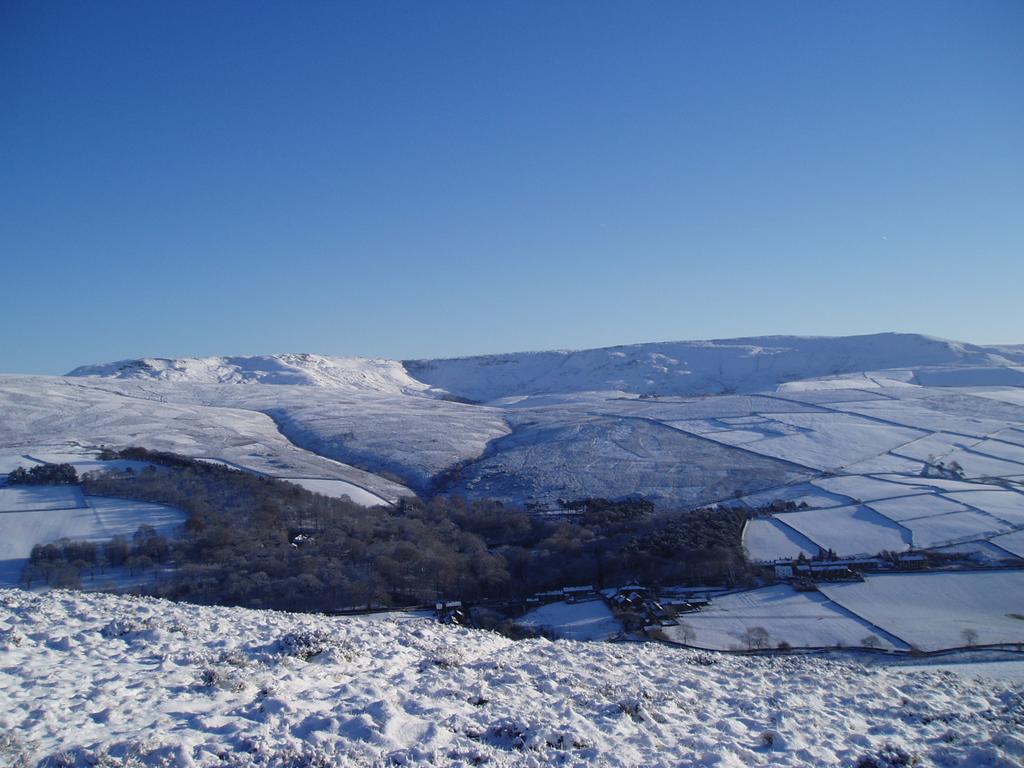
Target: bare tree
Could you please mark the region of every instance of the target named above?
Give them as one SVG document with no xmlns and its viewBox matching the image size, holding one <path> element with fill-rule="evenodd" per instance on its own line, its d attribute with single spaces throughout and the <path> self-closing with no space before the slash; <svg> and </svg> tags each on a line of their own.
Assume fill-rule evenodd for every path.
<svg viewBox="0 0 1024 768">
<path fill-rule="evenodd" d="M 696 638 L 696 634 L 692 626 L 684 622 L 679 622 L 677 630 L 675 634 L 681 644 L 686 645 L 692 644 Z"/>
<path fill-rule="evenodd" d="M 961 635 L 966 646 L 973 647 L 978 644 L 979 637 L 978 632 L 971 628 L 967 628 L 962 631 Z"/>
<path fill-rule="evenodd" d="M 747 647 L 747 650 L 760 650 L 768 647 L 770 640 L 770 636 L 768 632 L 765 628 L 757 626 L 746 629 L 743 634 L 742 638 Z"/>
<path fill-rule="evenodd" d="M 881 640 L 875 634 L 870 634 L 861 639 L 861 645 L 866 648 L 875 649 L 881 646 Z"/>
</svg>

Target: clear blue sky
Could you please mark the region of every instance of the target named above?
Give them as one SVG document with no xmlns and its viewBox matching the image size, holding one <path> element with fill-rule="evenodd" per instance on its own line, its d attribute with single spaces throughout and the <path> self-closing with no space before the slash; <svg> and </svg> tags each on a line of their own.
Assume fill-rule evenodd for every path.
<svg viewBox="0 0 1024 768">
<path fill-rule="evenodd" d="M 0 14 L 0 370 L 59 373 L 79 364 L 132 357 L 309 351 L 404 358 L 770 333 L 841 334 L 903 329 L 980 342 L 1024 342 L 1024 2 L 1005 2 L 478 2 L 454 3 L 7 2 Z"/>
</svg>

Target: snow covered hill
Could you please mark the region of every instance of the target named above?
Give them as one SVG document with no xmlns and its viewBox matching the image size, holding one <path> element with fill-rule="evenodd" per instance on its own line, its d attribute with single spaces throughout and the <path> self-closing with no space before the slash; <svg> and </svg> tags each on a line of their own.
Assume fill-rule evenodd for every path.
<svg viewBox="0 0 1024 768">
<path fill-rule="evenodd" d="M 135 445 L 219 460 L 257 472 L 284 478 L 316 478 L 344 480 L 391 501 L 411 493 L 404 485 L 299 448 L 282 435 L 272 419 L 256 408 L 232 407 L 229 399 L 204 394 L 199 387 L 181 382 L 0 375 L 0 466 L 26 464 L 25 454 L 44 457 L 68 452 L 89 454 L 104 445 L 115 449 Z M 239 393 L 299 389 L 295 387 L 245 387 L 225 385 L 219 388 Z M 322 391 L 318 388 L 302 388 L 308 391 Z"/>
<path fill-rule="evenodd" d="M 314 386 L 351 391 L 363 391 L 394 394 L 427 394 L 431 387 L 411 378 L 400 362 L 392 360 L 344 357 L 328 357 L 311 354 L 284 354 L 280 355 L 172 359 L 162 358 L 147 358 L 78 367 L 68 376 L 100 376 L 124 379 L 145 379 L 194 384 L 261 384 Z"/>
<path fill-rule="evenodd" d="M 640 495 L 666 505 L 692 506 L 745 496 L 762 501 L 789 495 L 796 484 L 832 474 L 918 476 L 930 460 L 954 463 L 972 480 L 994 479 L 1019 487 L 1024 478 L 1024 356 L 1021 347 L 984 347 L 908 333 L 835 338 L 765 337 L 715 341 L 658 343 L 571 352 L 545 352 L 406 362 L 297 355 L 170 360 L 150 359 L 79 368 L 64 378 L 0 376 L 0 454 L 141 444 L 211 458 L 281 477 L 343 481 L 390 500 L 409 493 L 451 492 L 555 509 L 559 499 Z M 907 523 L 908 511 L 842 544 L 956 545 L 1017 530 L 1016 516 L 959 507 L 961 516 Z M 854 492 L 832 495 L 829 516 L 859 527 L 873 514 L 856 508 Z M 817 547 L 827 531 L 808 522 L 796 536 Z M 943 498 L 933 508 L 953 510 Z"/>
<path fill-rule="evenodd" d="M 658 644 L 510 641 L 493 633 L 441 626 L 430 619 L 401 615 L 343 618 L 173 604 L 155 600 L 61 592 L 40 594 L 0 589 L 0 765 L 114 765 L 243 768 L 345 765 L 530 766 L 867 766 L 898 765 L 983 767 L 1019 765 L 1024 758 L 1024 684 L 810 657 L 738 657 L 688 651 Z"/>
<path fill-rule="evenodd" d="M 636 394 L 685 395 L 766 391 L 786 382 L 859 372 L 898 370 L 906 372 L 908 380 L 923 372 L 938 385 L 945 374 L 955 386 L 1024 383 L 1024 352 L 1018 347 L 986 347 L 913 334 L 889 334 L 843 337 L 769 336 L 723 340 L 650 343 L 575 351 L 530 352 L 447 359 L 401 361 L 298 354 L 174 359 L 150 358 L 78 367 L 68 376 L 98 376 L 204 384 L 236 383 L 293 384 L 386 394 L 453 395 L 477 401 L 488 401 L 515 396 L 616 390 Z"/>
<path fill-rule="evenodd" d="M 784 382 L 857 372 L 899 369 L 910 371 L 950 367 L 973 370 L 977 377 L 994 370 L 1024 366 L 1024 353 L 1008 347 L 985 347 L 912 334 L 881 334 L 838 338 L 774 336 L 722 340 L 652 343 L 587 350 L 542 352 L 405 362 L 406 368 L 417 380 L 479 402 L 520 395 L 616 390 L 638 394 L 685 395 L 766 391 Z M 962 376 L 959 385 L 990 383 Z M 1023 385 L 1024 371 L 1016 371 Z"/>
</svg>

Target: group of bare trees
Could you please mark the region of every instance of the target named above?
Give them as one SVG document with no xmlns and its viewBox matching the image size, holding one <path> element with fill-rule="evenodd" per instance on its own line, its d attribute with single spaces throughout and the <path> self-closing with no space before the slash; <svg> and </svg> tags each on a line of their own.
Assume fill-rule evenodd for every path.
<svg viewBox="0 0 1024 768">
<path fill-rule="evenodd" d="M 167 563 L 171 555 L 171 542 L 151 526 L 142 524 L 130 540 L 121 535 L 101 544 L 95 542 L 64 539 L 48 544 L 36 545 L 32 548 L 29 560 L 21 574 L 21 583 L 28 588 L 41 582 L 54 587 L 75 588 L 80 586 L 83 578 L 100 574 L 111 568 L 126 568 L 130 576 L 148 570 L 158 564 Z"/>
<path fill-rule="evenodd" d="M 659 511 L 647 501 L 594 499 L 578 503 L 579 515 L 556 521 L 492 501 L 467 501 L 458 497 L 436 496 L 428 500 L 408 499 L 393 507 L 362 508 L 345 500 L 319 496 L 296 485 L 174 455 L 131 449 L 108 457 L 137 459 L 161 465 L 161 469 L 85 476 L 86 492 L 170 504 L 188 512 L 185 537 L 172 546 L 175 576 L 157 587 L 166 596 L 197 601 L 322 610 L 349 606 L 421 604 L 439 599 L 515 598 L 571 584 L 615 584 L 639 579 L 649 583 L 733 583 L 750 578 L 740 541 L 745 514 L 732 510 Z"/>
</svg>

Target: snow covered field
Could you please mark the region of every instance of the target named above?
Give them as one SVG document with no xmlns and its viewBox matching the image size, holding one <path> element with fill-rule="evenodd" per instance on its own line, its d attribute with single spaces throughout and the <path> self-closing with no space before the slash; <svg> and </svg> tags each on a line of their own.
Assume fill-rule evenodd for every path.
<svg viewBox="0 0 1024 768">
<path fill-rule="evenodd" d="M 946 494 L 951 498 L 980 510 L 1005 521 L 1015 526 L 1024 526 L 1024 494 L 1014 491 L 978 491 Z"/>
<path fill-rule="evenodd" d="M 973 540 L 993 536 L 1007 529 L 1008 525 L 988 515 L 968 511 L 964 512 L 932 516 L 904 521 L 900 524 L 912 532 L 913 546 L 920 549 L 934 548 L 952 543 Z"/>
<path fill-rule="evenodd" d="M 991 543 L 1024 559 L 1024 530 L 1019 530 L 1015 532 L 991 538 Z"/>
<path fill-rule="evenodd" d="M 909 487 L 904 487 L 897 483 L 873 477 L 853 475 L 843 475 L 813 480 L 811 484 L 830 493 L 842 495 L 851 500 L 865 502 L 902 496 L 907 496 L 921 493 L 920 489 Z"/>
<path fill-rule="evenodd" d="M 548 604 L 533 610 L 516 620 L 517 625 L 537 630 L 550 630 L 556 637 L 573 640 L 605 640 L 622 633 L 622 626 L 614 617 L 603 600 L 590 600 L 577 603 L 557 602 Z"/>
<path fill-rule="evenodd" d="M 0 590 L 0 760 L 31 764 L 59 757 L 62 765 L 131 764 L 149 766 L 493 765 L 498 766 L 596 765 L 609 766 L 852 766 L 862 758 L 904 757 L 922 766 L 1010 766 L 1024 761 L 1024 737 L 1020 728 L 1024 687 L 1018 680 L 979 679 L 946 671 L 904 669 L 809 657 L 738 658 L 655 645 L 531 641 L 513 642 L 491 633 L 442 626 L 425 619 L 364 620 L 170 604 L 152 600 L 56 592 L 44 596 Z"/>
<path fill-rule="evenodd" d="M 747 634 L 750 629 L 761 628 L 767 631 L 767 648 L 774 648 L 784 641 L 793 647 L 861 647 L 866 637 L 875 635 L 879 648 L 907 650 L 907 645 L 854 614 L 832 603 L 823 595 L 813 592 L 796 592 L 786 584 L 721 596 L 713 600 L 710 606 L 696 613 L 679 616 L 680 625 L 663 629 L 668 639 L 695 647 L 719 650 L 748 650 Z"/>
<path fill-rule="evenodd" d="M 922 494 L 892 499 L 887 499 L 869 502 L 867 506 L 897 522 L 962 512 L 968 511 L 966 506 L 934 494 Z"/>
<path fill-rule="evenodd" d="M 145 524 L 168 536 L 176 535 L 185 518 L 184 512 L 162 505 L 107 497 L 83 496 L 78 488 L 73 486 L 22 486 L 14 488 L 0 488 L 0 496 L 16 491 L 21 502 L 19 511 L 0 512 L 0 586 L 13 586 L 18 584 L 22 570 L 34 545 L 51 543 L 63 538 L 101 542 L 120 535 L 130 539 L 140 525 Z"/>
<path fill-rule="evenodd" d="M 808 558 L 816 556 L 821 547 L 794 529 L 775 518 L 756 518 L 748 521 L 743 530 L 743 545 L 751 559 L 758 561 L 769 562 L 777 560 L 788 560 L 800 558 L 801 553 Z"/>
<path fill-rule="evenodd" d="M 868 576 L 864 582 L 821 584 L 819 588 L 829 599 L 922 650 L 934 650 L 967 645 L 964 630 L 976 632 L 975 644 L 1024 643 L 1024 569 L 1010 571 L 882 574 Z"/>
<path fill-rule="evenodd" d="M 910 548 L 912 541 L 911 531 L 865 506 L 849 506 L 836 508 L 779 514 L 775 517 L 797 531 L 824 549 L 830 549 L 840 556 L 870 556 L 883 551 L 902 551 Z"/>
<path fill-rule="evenodd" d="M 829 412 L 819 413 L 777 414 L 761 423 L 752 432 L 750 424 L 745 428 L 725 430 L 708 434 L 710 438 L 728 444 L 740 445 L 751 451 L 822 471 L 837 471 L 849 465 L 877 456 L 922 436 L 923 432 L 890 424 L 883 424 L 849 414 Z"/>
<path fill-rule="evenodd" d="M 14 469 L 20 467 L 27 469 L 39 463 L 21 454 L 12 454 L 8 455 L 0 455 L 0 480 L 3 480 L 4 476 Z"/>
<path fill-rule="evenodd" d="M 83 508 L 85 503 L 81 492 L 77 486 L 67 485 L 59 486 L 22 486 L 0 487 L 0 514 L 6 513 L 29 512 L 39 510 Z"/>
<path fill-rule="evenodd" d="M 687 645 L 718 650 L 747 649 L 747 631 L 760 627 L 767 631 L 769 649 L 784 641 L 794 647 L 864 647 L 864 639 L 872 634 L 878 639 L 877 648 L 908 650 L 912 646 L 929 652 L 973 645 L 1024 644 L 1024 570 L 933 572 L 867 575 L 864 582 L 819 582 L 819 592 L 796 592 L 788 583 L 719 596 L 705 610 L 680 616 L 682 626 L 663 628 L 669 640 Z M 977 634 L 967 639 L 963 630 L 972 630 Z"/>
<path fill-rule="evenodd" d="M 347 497 L 356 504 L 369 507 L 389 504 L 386 500 L 366 490 L 346 481 L 337 480 L 299 478 L 282 478 L 313 492 L 335 498 Z"/>
</svg>

